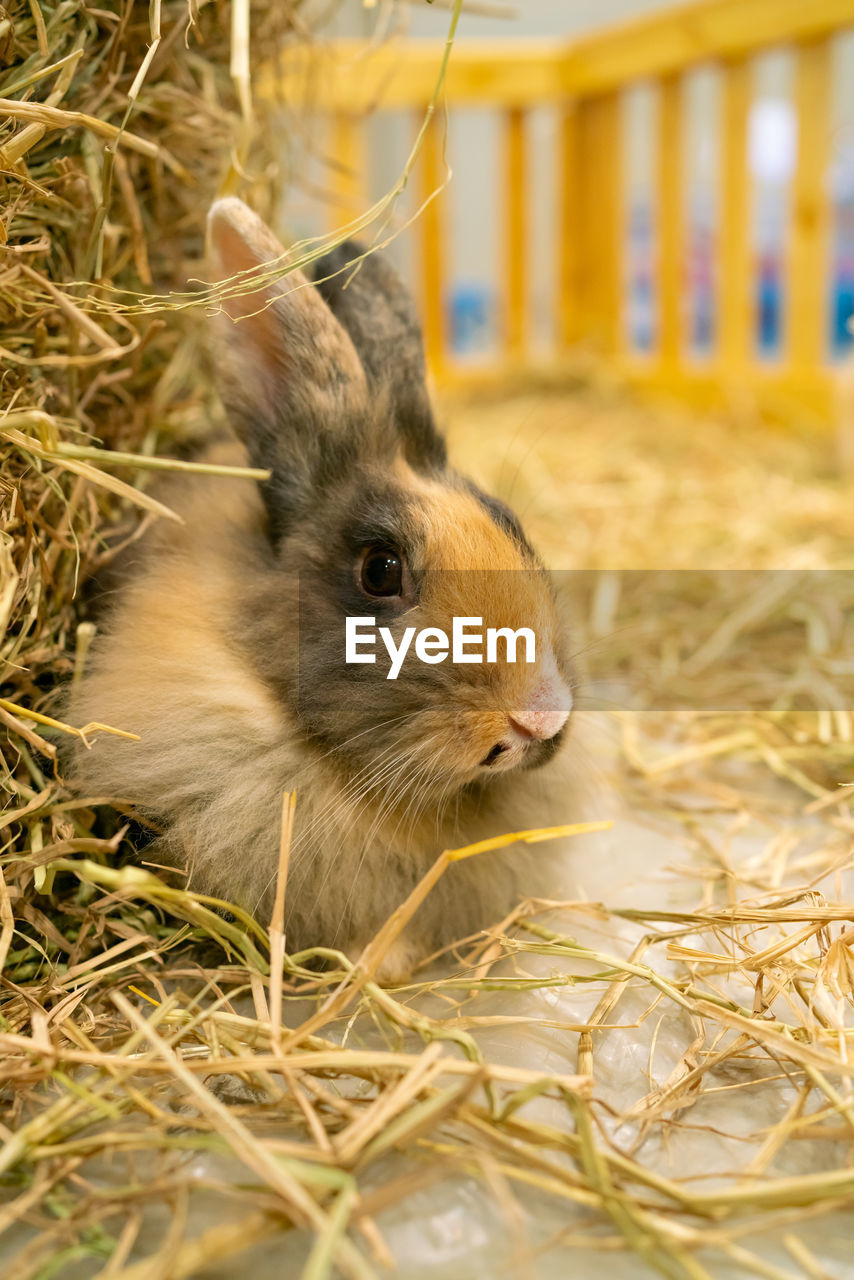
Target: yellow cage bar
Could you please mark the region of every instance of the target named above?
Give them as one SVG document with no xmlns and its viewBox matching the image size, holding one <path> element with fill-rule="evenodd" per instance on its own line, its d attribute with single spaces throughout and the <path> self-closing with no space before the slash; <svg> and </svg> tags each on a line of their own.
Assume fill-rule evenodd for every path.
<svg viewBox="0 0 854 1280">
<path fill-rule="evenodd" d="M 491 364 L 474 370 L 456 362 L 449 347 L 445 235 L 449 210 L 444 196 L 431 197 L 447 178 L 443 157 L 444 111 L 437 112 L 427 131 L 415 173 L 422 211 L 418 234 L 420 293 L 428 363 L 438 379 L 481 379 L 543 368 L 542 354 L 533 357 L 528 309 L 529 202 L 540 199 L 531 186 L 525 121 L 529 110 L 546 107 L 555 112 L 554 354 L 548 368 L 558 375 L 572 369 L 576 353 L 604 358 L 630 382 L 663 390 L 697 404 L 750 403 L 757 411 L 815 421 L 832 419 L 837 375 L 828 359 L 831 216 L 829 188 L 832 37 L 854 26 L 854 0 L 699 0 L 572 41 L 456 41 L 441 98 L 446 110 L 476 106 L 493 110 L 500 116 L 501 176 L 495 203 L 502 239 L 500 278 L 495 282 L 501 315 L 499 347 Z M 331 117 L 337 178 L 332 182 L 335 221 L 353 215 L 360 193 L 352 164 L 360 159 L 361 120 L 369 111 L 425 111 L 435 88 L 443 47 L 430 41 L 394 42 L 378 46 L 348 41 L 285 53 L 265 81 L 292 106 L 311 104 Z M 758 360 L 748 139 L 755 57 L 775 47 L 789 47 L 795 55 L 798 155 L 782 287 L 785 320 L 782 358 L 772 368 Z M 687 343 L 686 298 L 688 237 L 684 164 L 684 76 L 702 64 L 718 67 L 722 82 L 720 176 L 714 350 L 703 363 L 691 358 Z M 623 94 L 641 80 L 657 85 L 659 104 L 655 174 L 657 345 L 652 357 L 639 358 L 627 344 L 625 258 L 627 214 L 623 180 Z"/>
</svg>

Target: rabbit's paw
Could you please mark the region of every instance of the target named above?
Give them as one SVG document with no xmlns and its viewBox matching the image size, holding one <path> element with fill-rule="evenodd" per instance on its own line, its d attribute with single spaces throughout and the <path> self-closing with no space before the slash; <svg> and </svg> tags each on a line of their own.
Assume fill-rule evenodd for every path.
<svg viewBox="0 0 854 1280">
<path fill-rule="evenodd" d="M 423 951 L 414 943 L 405 939 L 398 939 L 388 950 L 377 967 L 372 979 L 381 986 L 387 987 L 400 985 L 410 981 L 415 967 L 423 957 Z M 347 950 L 348 957 L 356 964 L 362 953 L 362 948 L 354 947 Z"/>
</svg>

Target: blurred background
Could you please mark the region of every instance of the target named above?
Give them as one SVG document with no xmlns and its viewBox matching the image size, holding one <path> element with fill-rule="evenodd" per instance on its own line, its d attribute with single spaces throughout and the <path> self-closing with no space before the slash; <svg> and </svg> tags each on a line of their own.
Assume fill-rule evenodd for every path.
<svg viewBox="0 0 854 1280">
<path fill-rule="evenodd" d="M 647 0 L 562 4 L 531 0 L 515 8 L 488 0 L 464 5 L 440 108 L 386 232 L 399 231 L 449 175 L 453 176 L 414 225 L 388 249 L 421 300 L 431 366 L 440 382 L 476 382 L 479 374 L 564 372 L 592 356 L 624 379 L 704 407 L 751 403 L 760 415 L 812 424 L 844 418 L 844 380 L 836 375 L 853 340 L 849 324 L 854 308 L 854 5 L 825 0 L 800 8 L 773 0 L 716 0 L 698 5 Z M 323 43 L 310 72 L 295 74 L 286 53 L 268 86 L 283 102 L 287 179 L 280 217 L 293 235 L 311 237 L 339 228 L 389 191 L 403 172 L 438 70 L 451 5 L 390 6 L 346 0 L 323 27 Z"/>
</svg>

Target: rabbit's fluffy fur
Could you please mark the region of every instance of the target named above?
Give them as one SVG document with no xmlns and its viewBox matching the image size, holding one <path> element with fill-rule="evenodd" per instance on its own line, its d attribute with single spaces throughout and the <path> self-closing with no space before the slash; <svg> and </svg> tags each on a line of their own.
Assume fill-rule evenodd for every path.
<svg viewBox="0 0 854 1280">
<path fill-rule="evenodd" d="M 275 890 L 283 791 L 297 790 L 296 821 L 285 908 L 289 950 L 316 944 L 358 951 L 419 880 L 440 851 L 503 832 L 568 819 L 568 793 L 557 750 L 563 733 L 519 736 L 508 717 L 531 705 L 552 724 L 570 685 L 562 628 L 548 580 L 511 512 L 449 469 L 425 390 L 420 338 L 411 303 L 396 277 L 376 254 L 350 279 L 339 271 L 356 250 L 349 245 L 318 263 L 315 286 L 297 274 L 226 298 L 216 352 L 220 392 L 239 442 L 214 447 L 207 456 L 270 468 L 270 481 L 172 477 L 160 494 L 185 523 L 160 522 L 131 556 L 68 712 L 78 724 L 96 720 L 136 732 L 138 743 L 101 735 L 90 749 L 78 748 L 73 765 L 78 788 L 125 804 L 160 834 L 145 856 L 186 872 L 191 888 L 236 902 L 268 921 Z M 380 648 L 375 666 L 344 667 L 343 620 L 348 614 L 375 616 L 397 634 L 404 625 L 450 627 L 453 616 L 482 616 L 486 625 L 535 628 L 539 648 L 537 665 L 461 666 L 405 663 L 397 682 L 386 681 Z M 455 864 L 418 911 L 384 976 L 401 976 L 418 957 L 500 919 L 520 892 L 547 889 L 533 873 L 544 853 L 516 848 Z M 213 206 L 210 236 L 218 279 L 252 271 L 285 251 L 243 203 L 230 198 Z M 367 598 L 358 583 L 359 556 L 371 545 L 395 548 L 406 565 L 407 586 L 396 600 Z"/>
</svg>

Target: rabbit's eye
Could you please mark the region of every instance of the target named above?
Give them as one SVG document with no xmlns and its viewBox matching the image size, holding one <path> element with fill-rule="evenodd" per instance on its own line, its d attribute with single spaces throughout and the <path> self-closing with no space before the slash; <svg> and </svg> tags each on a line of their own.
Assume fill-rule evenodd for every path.
<svg viewBox="0 0 854 1280">
<path fill-rule="evenodd" d="M 365 552 L 362 560 L 360 578 L 362 588 L 369 595 L 379 597 L 388 597 L 401 595 L 403 590 L 403 559 L 393 548 L 379 546 L 370 548 Z"/>
</svg>

